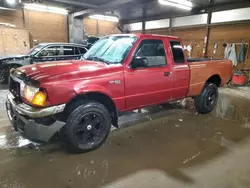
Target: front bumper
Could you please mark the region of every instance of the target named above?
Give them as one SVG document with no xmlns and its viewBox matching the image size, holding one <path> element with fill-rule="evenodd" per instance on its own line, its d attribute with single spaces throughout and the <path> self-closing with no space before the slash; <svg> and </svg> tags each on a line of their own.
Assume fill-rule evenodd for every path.
<svg viewBox="0 0 250 188">
<path fill-rule="evenodd" d="M 49 125 L 46 125 L 39 123 L 36 122 L 36 118 L 44 118 L 49 117 L 57 113 L 59 113 L 63 111 L 65 107 L 65 104 L 62 105 L 45 108 L 35 108 L 23 103 L 22 104 L 18 104 L 14 101 L 14 97 L 10 92 L 7 96 L 6 107 L 8 117 L 11 123 L 15 130 L 20 132 L 22 135 L 30 140 L 44 142 L 48 142 L 53 136 L 56 133 L 65 125 L 65 123 L 60 121 L 56 121 Z"/>
</svg>

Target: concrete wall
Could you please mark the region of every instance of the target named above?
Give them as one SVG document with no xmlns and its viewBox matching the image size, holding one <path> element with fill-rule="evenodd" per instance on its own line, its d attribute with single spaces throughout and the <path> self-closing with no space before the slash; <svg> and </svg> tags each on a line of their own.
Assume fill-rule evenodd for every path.
<svg viewBox="0 0 250 188">
<path fill-rule="evenodd" d="M 73 17 L 73 15 L 69 15 L 68 19 L 69 21 L 68 20 L 69 28 L 68 26 L 69 30 L 69 42 L 72 43 L 87 44 L 84 41 L 84 37 L 86 34 L 84 30 L 83 25 L 82 19 L 78 19 Z"/>
</svg>

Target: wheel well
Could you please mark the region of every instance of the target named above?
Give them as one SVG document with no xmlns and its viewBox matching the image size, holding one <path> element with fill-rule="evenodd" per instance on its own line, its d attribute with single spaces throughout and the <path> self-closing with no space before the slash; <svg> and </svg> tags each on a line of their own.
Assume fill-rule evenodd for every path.
<svg viewBox="0 0 250 188">
<path fill-rule="evenodd" d="M 219 87 L 220 87 L 221 83 L 221 79 L 219 75 L 214 75 L 212 76 L 208 79 L 206 83 L 213 83 Z"/>
<path fill-rule="evenodd" d="M 71 106 L 75 104 L 79 101 L 89 100 L 92 101 L 96 101 L 102 104 L 109 110 L 112 120 L 112 122 L 113 126 L 118 127 L 118 119 L 117 112 L 115 104 L 112 99 L 108 96 L 104 94 L 96 92 L 90 92 L 92 93 L 88 93 L 80 95 L 79 95 L 74 98 L 66 105 L 65 110 L 67 112 Z"/>
<path fill-rule="evenodd" d="M 19 67 L 24 66 L 21 64 L 13 63 L 15 64 L 9 64 L 10 66 Z"/>
<path fill-rule="evenodd" d="M 13 67 L 17 68 L 22 66 L 24 65 L 18 64 L 14 63 L 16 64 L 6 64 L 2 65 L 1 69 L 2 67 L 2 69 L 6 68 L 10 69 L 8 68 L 13 68 Z"/>
</svg>

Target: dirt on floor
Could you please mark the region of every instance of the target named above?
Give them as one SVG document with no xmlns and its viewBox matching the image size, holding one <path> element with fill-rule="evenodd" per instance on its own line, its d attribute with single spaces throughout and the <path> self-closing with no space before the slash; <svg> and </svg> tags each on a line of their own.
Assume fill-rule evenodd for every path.
<svg viewBox="0 0 250 188">
<path fill-rule="evenodd" d="M 88 153 L 77 155 L 67 153 L 59 143 L 47 145 L 41 145 L 33 143 L 23 138 L 17 133 L 4 121 L 0 123 L 0 188 L 88 188 L 105 187 L 109 188 L 138 187 L 161 187 L 229 187 L 250 187 L 250 165 L 250 144 L 249 140 L 250 132 L 250 101 L 248 97 L 250 93 L 250 89 L 236 90 L 227 88 L 221 91 L 217 107 L 210 115 L 200 115 L 196 113 L 193 107 L 192 99 L 175 103 L 147 108 L 124 114 L 118 121 L 123 128 L 113 130 L 103 147 Z"/>
</svg>

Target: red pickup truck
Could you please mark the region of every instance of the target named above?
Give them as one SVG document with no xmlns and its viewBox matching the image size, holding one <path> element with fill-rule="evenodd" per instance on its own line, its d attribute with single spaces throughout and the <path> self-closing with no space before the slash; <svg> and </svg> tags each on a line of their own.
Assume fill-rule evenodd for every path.
<svg viewBox="0 0 250 188">
<path fill-rule="evenodd" d="M 148 105 L 164 103 L 188 97 L 194 97 L 196 110 L 203 114 L 211 112 L 215 107 L 218 96 L 218 88 L 230 81 L 232 73 L 232 61 L 224 60 L 185 59 L 181 40 L 177 37 L 145 34 L 123 34 L 107 36 L 101 39 L 85 54 L 81 60 L 35 64 L 11 70 L 9 85 L 9 91 L 6 104 L 8 116 L 15 130 L 19 131 L 26 137 L 31 140 L 48 142 L 54 135 L 59 134 L 70 150 L 74 152 L 85 152 L 99 147 L 106 139 L 112 125 L 118 127 L 118 116 L 119 112 L 141 108 Z"/>
</svg>

